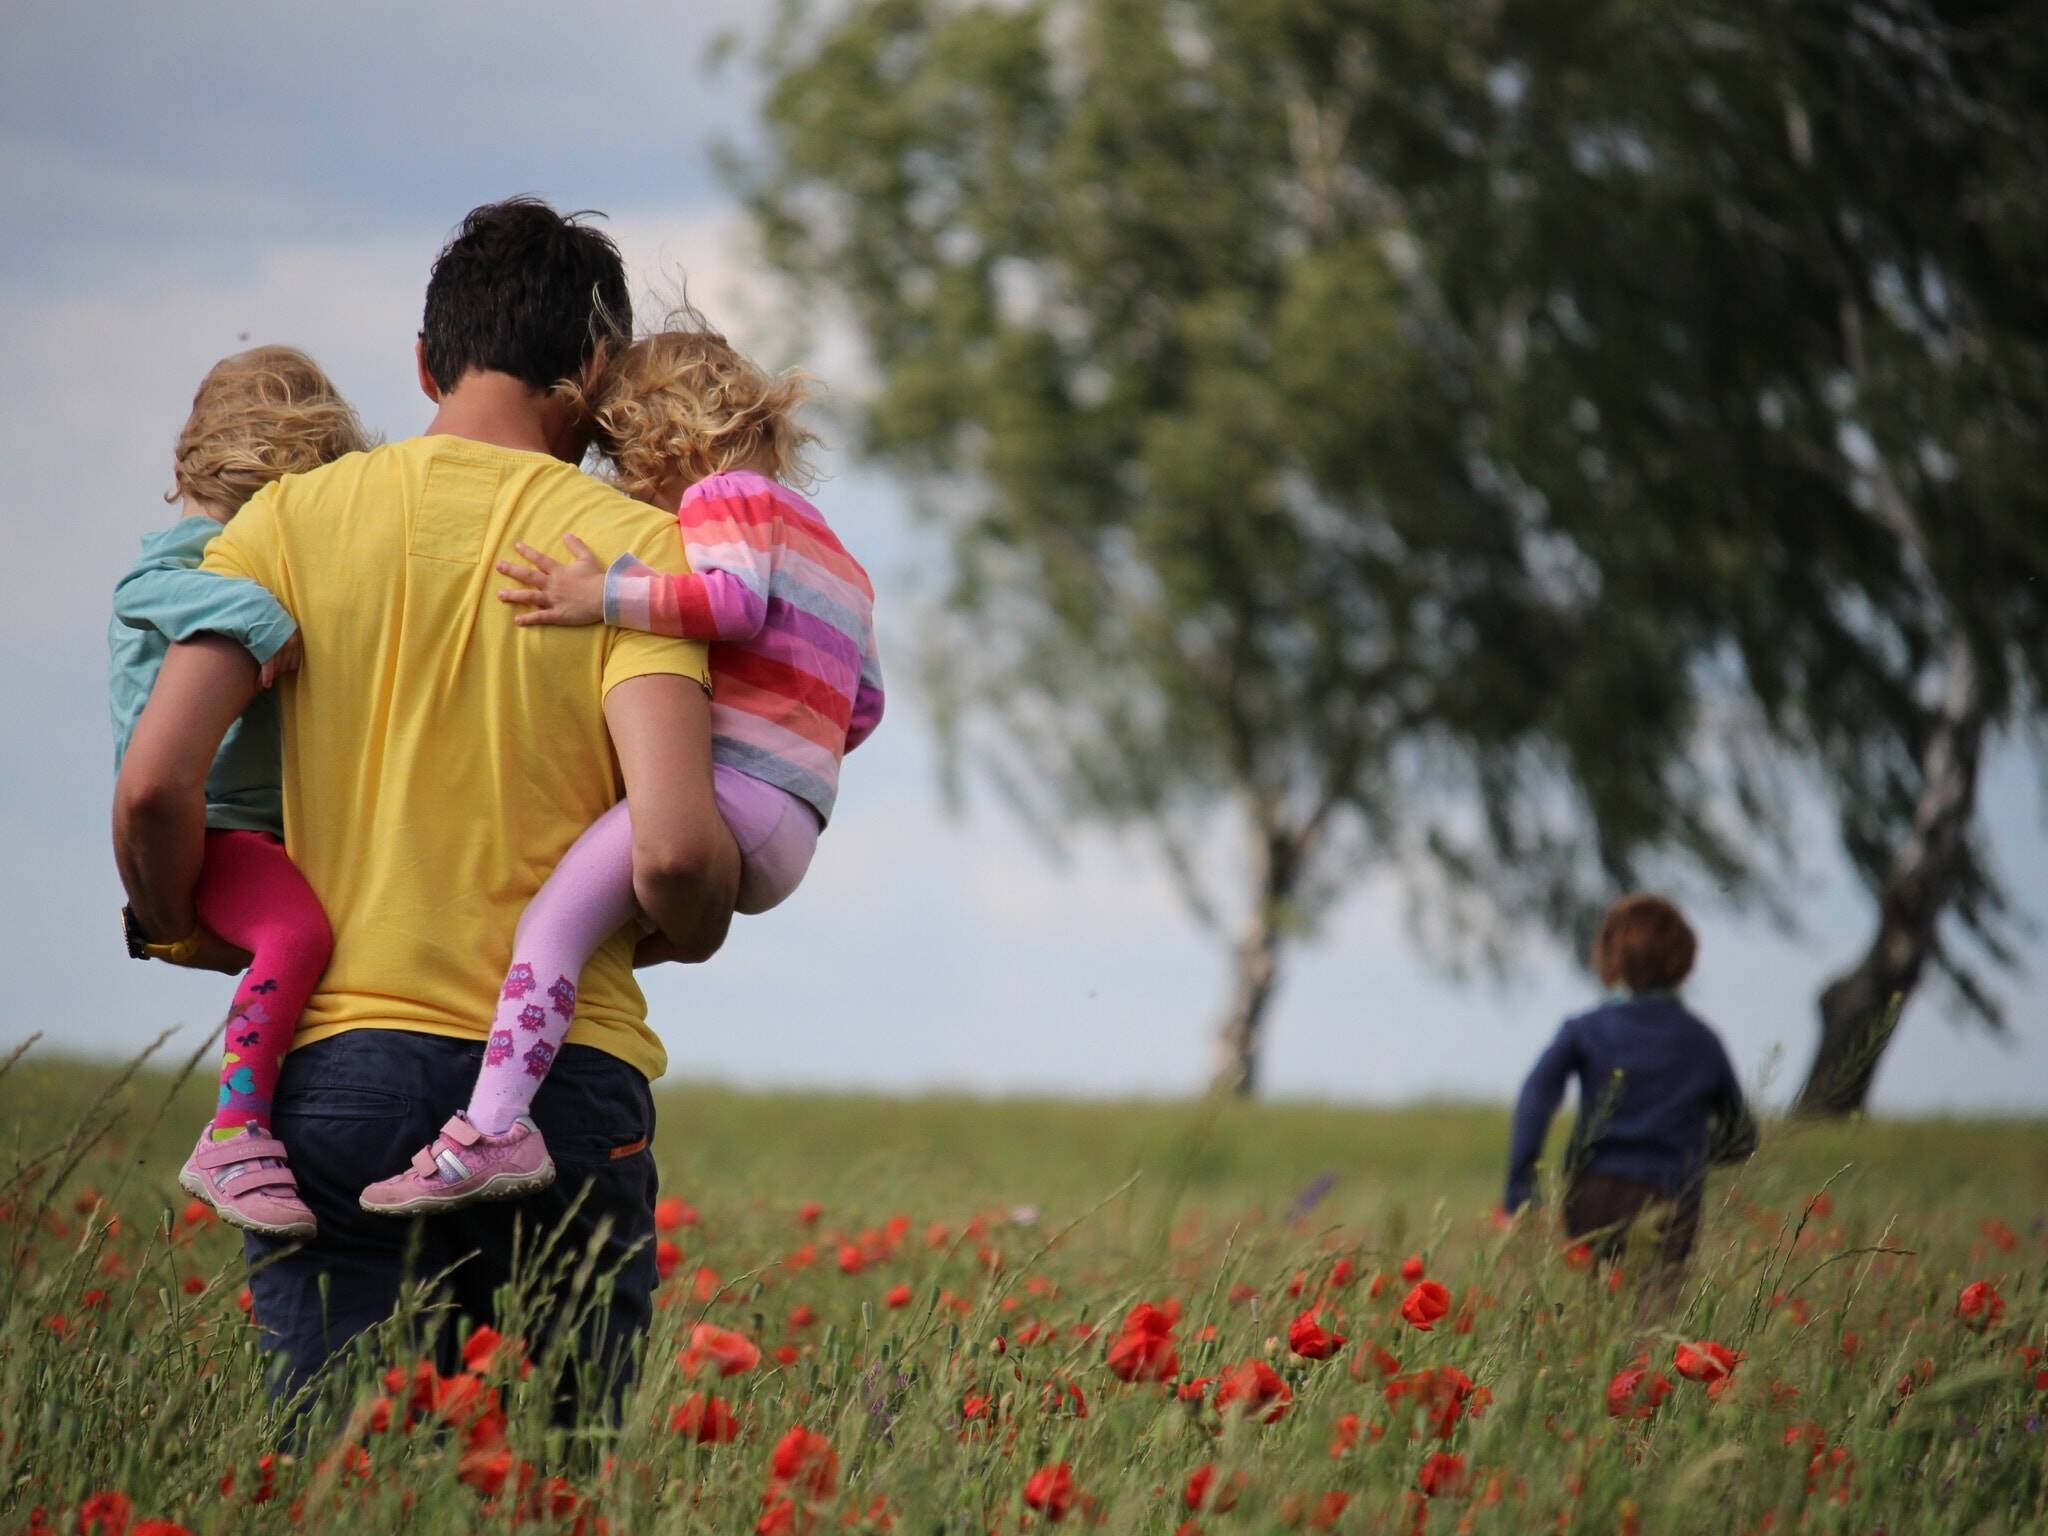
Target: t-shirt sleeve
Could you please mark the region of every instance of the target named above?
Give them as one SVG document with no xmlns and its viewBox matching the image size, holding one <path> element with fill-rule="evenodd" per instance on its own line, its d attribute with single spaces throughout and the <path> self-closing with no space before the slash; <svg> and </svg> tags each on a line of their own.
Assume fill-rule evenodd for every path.
<svg viewBox="0 0 2048 1536">
<path fill-rule="evenodd" d="M 692 678 L 709 692 L 708 647 L 702 642 L 622 628 L 608 628 L 602 686 L 605 695 L 620 683 L 644 675 L 666 675 Z M 674 522 L 649 520 L 649 527 L 630 548 L 630 554 L 657 572 L 676 573 L 688 570 Z"/>
<path fill-rule="evenodd" d="M 278 487 L 274 483 L 261 489 L 207 545 L 200 569 L 211 574 L 252 580 L 268 590 L 296 621 L 283 573 L 282 549 L 277 514 Z"/>
</svg>

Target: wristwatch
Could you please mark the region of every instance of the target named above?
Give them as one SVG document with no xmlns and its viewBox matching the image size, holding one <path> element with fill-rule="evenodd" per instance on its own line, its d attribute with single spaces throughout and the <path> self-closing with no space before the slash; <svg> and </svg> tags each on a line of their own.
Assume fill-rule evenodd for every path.
<svg viewBox="0 0 2048 1536">
<path fill-rule="evenodd" d="M 124 905 L 122 912 L 124 936 L 129 957 L 135 959 L 156 959 L 178 964 L 186 963 L 197 953 L 200 946 L 200 933 L 197 928 L 185 938 L 172 943 L 152 942 L 130 905 Z"/>
</svg>

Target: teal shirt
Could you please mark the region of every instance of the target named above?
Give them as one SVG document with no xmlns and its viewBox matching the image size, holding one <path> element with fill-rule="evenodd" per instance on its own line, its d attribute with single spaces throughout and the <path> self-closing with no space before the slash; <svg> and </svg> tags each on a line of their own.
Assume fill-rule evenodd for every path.
<svg viewBox="0 0 2048 1536">
<path fill-rule="evenodd" d="M 213 632 L 240 642 L 262 664 L 295 633 L 296 623 L 267 590 L 255 582 L 204 573 L 198 569 L 206 547 L 223 526 L 204 516 L 190 516 L 143 539 L 139 558 L 115 587 L 113 616 L 109 630 L 109 689 L 117 771 L 171 644 Z M 229 730 L 210 769 L 206 787 L 208 829 L 260 831 L 282 836 L 281 745 L 280 717 L 275 693 L 262 692 Z"/>
</svg>

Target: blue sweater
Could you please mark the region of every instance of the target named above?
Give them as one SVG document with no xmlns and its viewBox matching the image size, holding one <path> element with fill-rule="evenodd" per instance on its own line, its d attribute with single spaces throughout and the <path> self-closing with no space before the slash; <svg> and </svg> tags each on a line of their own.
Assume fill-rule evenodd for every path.
<svg viewBox="0 0 2048 1536">
<path fill-rule="evenodd" d="M 1755 1148 L 1755 1129 L 1727 1054 L 1715 1032 L 1667 992 L 1613 1001 L 1567 1021 L 1533 1067 L 1521 1091 L 1514 1113 L 1505 1204 L 1511 1212 L 1530 1199 L 1536 1164 L 1568 1079 L 1578 1081 L 1578 1118 L 1567 1163 L 1567 1173 L 1598 1172 L 1638 1181 L 1675 1195 L 1702 1178 L 1709 1161 L 1738 1161 Z"/>
</svg>

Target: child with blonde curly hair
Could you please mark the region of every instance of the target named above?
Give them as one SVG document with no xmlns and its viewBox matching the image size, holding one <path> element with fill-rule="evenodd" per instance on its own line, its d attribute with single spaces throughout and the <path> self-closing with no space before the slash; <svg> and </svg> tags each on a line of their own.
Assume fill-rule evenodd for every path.
<svg viewBox="0 0 2048 1536">
<path fill-rule="evenodd" d="M 676 516 L 690 570 L 669 576 L 622 554 L 607 567 L 572 533 L 567 562 L 517 544 L 528 566 L 502 561 L 497 569 L 522 585 L 499 592 L 524 625 L 610 625 L 710 642 L 714 792 L 743 863 L 736 910 L 760 914 L 786 900 L 805 875 L 836 798 L 840 761 L 873 732 L 884 710 L 869 578 L 796 485 L 808 480 L 802 452 L 812 438 L 796 418 L 809 390 L 801 374 L 772 375 L 745 358 L 686 304 L 663 330 L 630 344 L 584 402 L 623 490 Z M 462 1123 L 416 1155 L 409 1169 L 364 1190 L 363 1208 L 395 1214 L 448 1210 L 544 1188 L 555 1176 L 552 1162 L 527 1111 L 574 1018 L 579 974 L 597 946 L 635 917 L 630 816 L 622 801 L 584 832 L 522 915 L 483 1063 Z"/>
<path fill-rule="evenodd" d="M 282 847 L 281 725 L 274 693 L 260 693 L 224 738 L 207 777 L 205 855 L 194 899 L 202 926 L 253 957 L 228 1014 L 216 1108 L 179 1177 L 182 1185 L 236 1226 L 274 1236 L 311 1237 L 316 1227 L 268 1120 L 278 1074 L 302 1009 L 327 965 L 332 939 L 322 905 Z M 300 641 L 293 620 L 263 586 L 200 571 L 204 549 L 264 486 L 370 446 L 356 415 L 312 359 L 291 347 L 263 346 L 226 358 L 206 373 L 175 447 L 173 487 L 164 499 L 181 504 L 179 521 L 144 538 L 140 556 L 116 586 L 110 636 L 110 691 L 117 771 L 171 645 L 209 632 L 239 641 L 257 661 L 264 690 L 299 665 Z M 158 943 L 140 929 L 127 913 L 130 955 L 183 962 L 198 950 L 200 934 Z"/>
</svg>

